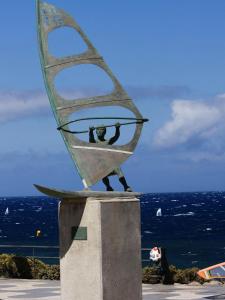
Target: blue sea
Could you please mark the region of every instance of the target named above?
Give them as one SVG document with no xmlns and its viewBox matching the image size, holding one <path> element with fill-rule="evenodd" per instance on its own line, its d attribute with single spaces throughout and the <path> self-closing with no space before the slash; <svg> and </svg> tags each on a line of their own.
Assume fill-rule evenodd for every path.
<svg viewBox="0 0 225 300">
<path fill-rule="evenodd" d="M 167 193 L 145 194 L 140 197 L 141 202 L 142 248 L 151 248 L 155 246 L 166 247 L 168 262 L 179 267 L 205 267 L 220 262 L 225 261 L 225 192 L 196 192 L 194 193 Z M 45 261 L 52 263 L 57 263 L 58 252 L 58 248 L 51 248 L 53 246 L 58 247 L 58 199 L 44 197 L 14 197 L 0 198 L 0 253 L 15 253 L 23 255 L 43 257 L 49 257 Z M 149 259 L 149 251 L 142 251 L 143 260 Z M 30 246 L 49 246 L 50 248 L 33 248 Z M 42 235 L 39 237 L 36 236 L 36 230 L 41 230 Z M 162 215 L 157 217 L 156 213 L 161 208 Z M 144 260 L 143 265 L 150 264 Z M 19 246 L 29 246 L 27 249 Z"/>
</svg>

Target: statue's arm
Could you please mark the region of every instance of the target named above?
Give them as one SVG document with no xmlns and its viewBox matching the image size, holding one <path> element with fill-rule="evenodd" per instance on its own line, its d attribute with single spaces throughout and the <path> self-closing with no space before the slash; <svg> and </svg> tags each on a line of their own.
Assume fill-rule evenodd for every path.
<svg viewBox="0 0 225 300">
<path fill-rule="evenodd" d="M 113 144 L 119 139 L 120 135 L 120 124 L 118 123 L 117 122 L 115 126 L 116 128 L 115 134 L 109 141 L 109 145 L 112 145 Z"/>
<path fill-rule="evenodd" d="M 89 129 L 89 142 L 92 143 L 96 143 L 94 135 L 94 129 L 95 128 L 91 127 Z"/>
</svg>

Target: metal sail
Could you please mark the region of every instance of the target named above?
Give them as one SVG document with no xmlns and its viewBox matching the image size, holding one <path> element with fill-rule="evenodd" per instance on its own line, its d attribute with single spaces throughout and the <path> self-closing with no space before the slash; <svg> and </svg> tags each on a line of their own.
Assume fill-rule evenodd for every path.
<svg viewBox="0 0 225 300">
<path fill-rule="evenodd" d="M 68 125 L 70 115 L 82 109 L 87 108 L 110 106 L 119 106 L 127 109 L 133 112 L 137 119 L 144 119 L 117 79 L 106 64 L 102 57 L 98 53 L 85 34 L 73 18 L 65 12 L 52 5 L 37 0 L 37 8 L 38 31 L 41 63 L 43 74 L 48 95 L 58 126 L 65 128 L 61 132 L 62 136 L 70 154 L 86 187 L 94 184 L 111 172 L 117 167 L 121 165 L 132 153 L 139 139 L 143 124 L 142 122 L 137 123 L 134 135 L 130 142 L 122 146 L 114 145 L 107 145 L 103 147 L 101 145 L 90 143 L 80 140 L 77 136 L 70 133 Z M 92 64 L 101 68 L 112 80 L 114 87 L 113 92 L 108 95 L 84 98 L 69 101 L 63 98 L 58 94 L 54 84 L 54 79 L 57 74 L 68 67 L 77 66 L 82 64 Z M 66 26 L 76 30 L 87 46 L 87 51 L 81 54 L 69 56 L 61 58 L 57 58 L 51 55 L 48 50 L 48 34 L 55 29 Z"/>
</svg>

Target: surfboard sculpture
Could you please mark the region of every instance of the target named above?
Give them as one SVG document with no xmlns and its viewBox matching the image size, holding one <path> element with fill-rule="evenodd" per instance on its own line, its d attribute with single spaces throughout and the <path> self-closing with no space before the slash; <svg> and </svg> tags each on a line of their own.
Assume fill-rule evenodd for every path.
<svg viewBox="0 0 225 300">
<path fill-rule="evenodd" d="M 225 262 L 223 262 L 209 267 L 198 271 L 198 275 L 204 279 L 209 280 L 215 279 L 220 280 L 225 280 Z"/>
<path fill-rule="evenodd" d="M 143 124 L 148 119 L 143 119 L 143 117 L 121 85 L 87 37 L 73 18 L 64 11 L 44 2 L 37 0 L 38 37 L 39 37 L 40 56 L 43 74 L 47 92 L 54 115 L 58 125 L 58 129 L 61 133 L 68 150 L 78 170 L 85 188 L 89 187 L 107 175 L 124 162 L 133 152 L 136 146 L 140 136 Z M 136 123 L 136 127 L 134 135 L 130 142 L 122 146 L 116 145 L 103 145 L 89 143 L 78 138 L 78 131 L 72 131 L 70 127 L 71 123 L 75 123 L 84 120 L 88 120 L 91 118 L 78 119 L 70 121 L 69 117 L 76 112 L 89 108 L 100 107 L 107 107 L 105 106 L 120 107 L 128 109 L 134 114 L 135 118 L 126 118 L 120 117 L 114 118 L 117 120 L 125 119 L 129 123 Z M 109 76 L 113 83 L 114 89 L 110 94 L 73 100 L 69 100 L 62 97 L 58 93 L 54 84 L 55 77 L 63 70 L 72 67 L 77 66 L 82 64 L 90 64 L 98 67 Z M 74 29 L 81 37 L 87 46 L 87 51 L 81 54 L 59 58 L 51 55 L 48 50 L 48 37 L 49 33 L 61 27 L 69 27 Z M 114 119 L 100 116 L 92 119 Z"/>
</svg>

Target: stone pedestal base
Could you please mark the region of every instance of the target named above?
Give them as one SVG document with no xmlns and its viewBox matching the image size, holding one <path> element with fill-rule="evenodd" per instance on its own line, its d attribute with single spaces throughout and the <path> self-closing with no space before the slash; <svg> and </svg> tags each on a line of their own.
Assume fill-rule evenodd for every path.
<svg viewBox="0 0 225 300">
<path fill-rule="evenodd" d="M 66 199 L 62 200 L 60 206 L 59 224 L 60 234 L 60 257 L 61 279 L 61 300 L 142 300 L 141 283 L 141 251 L 140 228 L 140 211 L 139 200 L 131 196 L 131 198 L 119 197 L 110 199 L 93 197 L 92 198 Z"/>
</svg>

